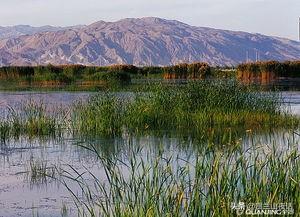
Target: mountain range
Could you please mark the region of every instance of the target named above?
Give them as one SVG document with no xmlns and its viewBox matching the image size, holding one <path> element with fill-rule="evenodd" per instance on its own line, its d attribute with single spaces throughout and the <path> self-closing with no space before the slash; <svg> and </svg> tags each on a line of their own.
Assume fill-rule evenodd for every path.
<svg viewBox="0 0 300 217">
<path fill-rule="evenodd" d="M 276 60 L 280 61 L 300 59 L 300 42 L 282 38 L 250 33 L 192 26 L 175 20 L 169 20 L 153 17 L 144 18 L 128 18 L 113 22 L 100 21 L 89 25 L 82 25 L 67 27 L 55 27 L 51 26 L 35 27 L 23 25 L 8 27 L 0 27 L 0 66 L 4 65 L 73 64 L 96 65 L 127 64 L 133 64 L 138 66 L 151 65 L 169 65 L 184 62 L 206 62 L 212 65 L 235 65 L 245 61 L 268 60 Z"/>
</svg>

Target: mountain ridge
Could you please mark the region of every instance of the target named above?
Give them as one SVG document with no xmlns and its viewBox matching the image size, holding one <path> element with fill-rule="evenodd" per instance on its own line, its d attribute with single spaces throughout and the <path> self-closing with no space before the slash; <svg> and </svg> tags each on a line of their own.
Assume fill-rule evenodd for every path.
<svg viewBox="0 0 300 217">
<path fill-rule="evenodd" d="M 146 17 L 144 18 L 128 18 L 112 22 L 98 21 L 88 25 L 64 27 L 54 27 L 50 26 L 38 27 L 32 33 L 20 35 L 0 39 L 0 65 L 27 65 L 50 64 L 73 64 L 96 65 L 127 64 L 132 64 L 140 66 L 147 65 L 169 65 L 184 62 L 196 62 L 198 61 L 207 62 L 213 65 L 234 65 L 246 61 L 248 52 L 248 59 L 254 61 L 258 55 L 260 60 L 296 60 L 300 59 L 300 43 L 292 40 L 258 34 L 239 31 L 223 30 L 206 27 L 202 27 L 192 26 L 176 20 L 170 20 L 154 17 Z"/>
</svg>

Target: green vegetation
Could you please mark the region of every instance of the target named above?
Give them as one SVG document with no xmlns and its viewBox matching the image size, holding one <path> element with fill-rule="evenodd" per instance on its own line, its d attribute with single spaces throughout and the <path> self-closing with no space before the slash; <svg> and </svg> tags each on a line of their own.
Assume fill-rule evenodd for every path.
<svg viewBox="0 0 300 217">
<path fill-rule="evenodd" d="M 171 66 L 159 67 L 161 66 L 152 66 L 138 67 L 131 65 L 91 66 L 77 65 L 67 65 L 55 66 L 51 65 L 43 66 L 35 66 L 31 67 L 27 66 L 18 66 L 0 67 L 0 85 L 2 90 L 19 90 L 42 89 L 51 90 L 55 89 L 74 90 L 87 90 L 91 91 L 126 87 L 135 83 L 142 83 L 153 82 L 158 79 L 172 80 L 181 79 L 185 80 L 222 79 L 226 79 L 230 78 L 244 80 L 246 79 L 255 80 L 259 79 L 268 83 L 273 79 L 280 77 L 285 77 L 294 78 L 299 77 L 300 65 L 300 61 L 288 61 L 284 62 L 270 61 L 265 62 L 246 63 L 238 65 L 236 68 L 230 67 L 212 67 L 205 63 L 199 62 L 187 64 L 183 63 Z"/>
<path fill-rule="evenodd" d="M 196 134 L 217 136 L 219 132 L 229 129 L 229 133 L 239 132 L 286 127 L 298 127 L 299 119 L 282 110 L 280 95 L 275 92 L 263 92 L 256 87 L 242 85 L 233 81 L 205 81 L 191 82 L 186 85 L 169 86 L 160 84 L 155 86 L 151 85 L 146 92 L 140 92 L 129 94 L 122 98 L 115 94 L 105 92 L 93 96 L 86 102 L 79 102 L 67 109 L 57 108 L 53 112 L 48 111 L 43 103 L 30 101 L 25 103 L 17 110 L 10 108 L 7 116 L 0 121 L 0 135 L 3 141 L 11 137 L 17 138 L 21 135 L 32 137 L 39 136 L 47 136 L 56 137 L 65 132 L 71 132 L 76 135 L 89 136 L 101 135 L 108 136 L 120 136 L 125 130 L 134 133 L 142 133 L 160 130 L 177 131 Z"/>
<path fill-rule="evenodd" d="M 130 65 L 126 65 L 103 67 L 93 67 L 78 65 L 73 65 L 57 66 L 49 65 L 47 66 L 25 67 L 4 67 L 0 68 L 0 83 L 2 84 L 3 88 L 10 89 L 15 86 L 18 88 L 47 88 L 52 87 L 56 88 L 63 87 L 75 86 L 83 89 L 90 86 L 101 87 L 129 84 L 131 81 L 130 73 L 137 74 L 137 68 Z"/>
<path fill-rule="evenodd" d="M 17 110 L 10 108 L 7 117 L 0 120 L 0 136 L 4 141 L 11 137 L 17 138 L 22 135 L 33 137 L 58 137 L 66 132 L 81 136 L 120 136 L 124 131 L 136 134 L 163 130 L 181 132 L 185 134 L 200 135 L 204 141 L 210 138 L 216 138 L 220 135 L 224 135 L 224 130 L 228 132 L 228 140 L 234 135 L 239 136 L 247 131 L 277 129 L 282 127 L 287 128 L 294 128 L 299 126 L 299 118 L 282 110 L 280 95 L 275 92 L 263 92 L 258 87 L 245 86 L 233 80 L 231 81 L 206 81 L 190 82 L 186 85 L 150 85 L 149 88 L 143 88 L 144 92 L 128 93 L 124 96 L 107 92 L 100 93 L 93 96 L 86 102 L 78 102 L 68 108 L 57 108 L 53 111 L 48 111 L 43 103 L 30 101 L 25 103 Z"/>
<path fill-rule="evenodd" d="M 69 165 L 68 170 L 48 166 L 47 162 L 30 159 L 27 174 L 32 184 L 45 184 L 52 178 L 64 184 L 73 196 L 80 216 L 114 216 L 118 217 L 159 216 L 235 216 L 230 206 L 234 202 L 256 203 L 277 203 L 288 202 L 294 204 L 294 213 L 300 213 L 300 189 L 299 191 L 300 168 L 298 148 L 290 145 L 278 148 L 281 144 L 275 144 L 271 147 L 254 143 L 246 144 L 241 141 L 248 135 L 281 129 L 294 129 L 299 127 L 299 117 L 290 114 L 282 109 L 282 100 L 279 93 L 262 91 L 258 86 L 243 85 L 235 80 L 200 80 L 189 82 L 184 85 L 175 85 L 163 84 L 144 86 L 140 91 L 125 93 L 102 92 L 94 95 L 87 101 L 80 101 L 66 109 L 58 108 L 54 111 L 49 110 L 42 102 L 29 101 L 22 104 L 20 108 L 9 108 L 9 114 L 0 120 L 0 135 L 3 143 L 10 138 L 30 137 L 48 137 L 55 138 L 63 136 L 67 133 L 72 134 L 73 138 L 87 140 L 105 136 L 114 138 L 121 137 L 132 138 L 131 135 L 147 135 L 147 133 L 176 132 L 176 136 L 196 137 L 193 152 L 189 152 L 189 157 L 174 154 L 160 149 L 156 152 L 146 152 L 142 149 L 124 151 L 126 156 L 114 156 L 117 154 L 105 151 L 105 147 L 96 147 L 92 144 L 82 147 L 94 153 L 99 161 L 99 168 L 103 169 L 106 176 L 104 180 L 84 167 L 85 171 Z M 115 80 L 130 81 L 126 71 L 135 70 L 139 77 L 139 68 L 123 68 L 117 66 L 108 76 L 108 72 L 81 73 L 82 78 L 91 78 L 115 85 Z M 73 191 L 69 180 L 75 181 L 79 187 Z M 67 208 L 63 207 L 62 213 L 67 213 Z M 192 74 L 185 74 L 190 78 L 195 78 Z M 230 78 L 232 72 L 226 71 Z M 72 70 L 65 74 L 73 74 Z M 147 68 L 144 73 L 148 76 Z"/>
<path fill-rule="evenodd" d="M 75 105 L 72 120 L 73 129 L 75 129 L 76 133 L 82 134 L 107 135 L 113 136 L 114 135 L 120 135 L 122 126 L 122 121 L 121 116 L 122 112 L 121 103 L 117 98 L 117 97 L 113 95 L 108 93 L 104 93 L 103 95 L 101 94 L 91 97 L 87 103 L 80 102 Z"/>
<path fill-rule="evenodd" d="M 51 112 L 46 109 L 45 105 L 41 102 L 28 101 L 22 104 L 18 111 L 13 108 L 9 107 L 9 111 L 8 116 L 0 120 L 0 137 L 3 142 L 10 137 L 17 138 L 23 135 L 31 137 L 36 137 L 49 136 L 54 137 L 60 135 L 63 131 L 66 125 L 67 112 L 60 110 L 55 113 L 51 114 Z"/>
<path fill-rule="evenodd" d="M 66 184 L 73 196 L 80 216 L 112 216 L 117 217 L 128 216 L 133 217 L 146 216 L 150 217 L 159 216 L 235 216 L 235 211 L 231 209 L 231 204 L 240 202 L 251 203 L 261 203 L 278 204 L 283 202 L 292 204 L 295 214 L 300 212 L 299 202 L 300 198 L 299 182 L 300 178 L 300 162 L 297 148 L 292 148 L 287 151 L 278 151 L 273 147 L 258 148 L 255 144 L 244 152 L 238 145 L 227 151 L 219 151 L 215 149 L 204 148 L 189 159 L 183 159 L 178 156 L 172 156 L 168 153 L 161 152 L 152 156 L 148 155 L 147 159 L 140 156 L 141 150 L 130 152 L 127 162 L 122 159 L 112 160 L 103 155 L 94 148 L 86 147 L 98 156 L 100 165 L 105 171 L 105 182 L 89 171 L 85 171 L 89 178 L 78 173 L 73 176 L 69 173 L 65 173 L 65 178 L 75 181 L 80 187 L 82 194 L 78 195 Z M 93 179 L 93 184 L 87 181 Z"/>
<path fill-rule="evenodd" d="M 190 82 L 189 84 L 180 86 L 172 86 L 160 85 L 153 87 L 146 92 L 136 94 L 122 101 L 116 96 L 109 94 L 102 94 L 94 96 L 85 104 L 78 104 L 74 110 L 73 125 L 77 127 L 79 133 L 99 135 L 119 135 L 125 129 L 135 133 L 156 130 L 179 130 L 200 132 L 211 131 L 226 127 L 246 130 L 277 127 L 283 126 L 288 127 L 293 127 L 298 126 L 299 122 L 297 117 L 292 116 L 280 109 L 281 104 L 280 96 L 274 92 L 262 92 L 256 88 L 242 85 L 234 81 L 204 81 L 200 82 Z"/>
<path fill-rule="evenodd" d="M 90 90 L 102 88 L 121 87 L 130 84 L 132 79 L 150 79 L 155 78 L 164 79 L 162 77 L 169 78 L 201 79 L 210 75 L 210 66 L 205 63 L 195 63 L 191 64 L 183 64 L 165 67 L 152 66 L 142 67 L 138 67 L 131 65 L 116 65 L 101 67 L 77 65 L 70 65 L 52 66 L 54 65 L 27 67 L 18 66 L 0 67 L 0 79 L 1 89 L 5 89 L 9 90 L 14 89 L 37 89 L 66 88 L 71 89 Z"/>
</svg>

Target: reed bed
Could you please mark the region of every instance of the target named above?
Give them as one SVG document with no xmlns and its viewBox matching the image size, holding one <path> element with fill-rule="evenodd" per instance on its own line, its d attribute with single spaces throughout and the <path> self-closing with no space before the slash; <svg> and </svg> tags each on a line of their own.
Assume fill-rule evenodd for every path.
<svg viewBox="0 0 300 217">
<path fill-rule="evenodd" d="M 63 175 L 67 180 L 71 179 L 79 185 L 80 193 L 66 185 L 73 196 L 80 216 L 114 216 L 118 217 L 125 216 L 137 217 L 142 216 L 232 216 L 236 215 L 235 211 L 231 209 L 231 204 L 235 202 L 272 204 L 287 203 L 292 203 L 293 213 L 299 216 L 300 210 L 299 204 L 300 198 L 300 170 L 299 151 L 297 147 L 292 147 L 287 151 L 279 151 L 274 147 L 252 148 L 244 150 L 236 146 L 227 151 L 220 151 L 216 149 L 204 148 L 189 159 L 173 156 L 163 151 L 153 155 L 141 156 L 141 150 L 129 152 L 127 160 L 120 158 L 113 160 L 104 156 L 93 147 L 85 147 L 93 152 L 99 159 L 99 163 L 105 172 L 105 177 L 100 178 L 89 171 L 81 173 L 75 171 L 75 175 L 68 172 Z M 93 182 L 87 182 L 86 173 Z"/>
<path fill-rule="evenodd" d="M 74 105 L 74 109 L 72 115 L 73 119 L 72 120 L 72 129 L 79 133 L 84 135 L 93 133 L 103 135 L 109 135 L 113 136 L 121 133 L 122 123 L 121 116 L 122 112 L 121 103 L 115 96 L 107 92 L 103 94 L 95 96 L 90 98 L 87 103 L 80 102 Z"/>
<path fill-rule="evenodd" d="M 201 81 L 175 86 L 161 85 L 153 86 L 145 92 L 138 92 L 125 97 L 107 93 L 100 93 L 92 97 L 86 102 L 78 102 L 69 109 L 70 113 L 59 110 L 57 114 L 50 115 L 43 103 L 28 103 L 17 111 L 11 108 L 8 117 L 0 122 L 0 134 L 3 139 L 19 135 L 38 136 L 48 135 L 56 136 L 66 131 L 72 132 L 75 136 L 91 137 L 100 136 L 118 137 L 127 134 L 135 134 L 156 131 L 166 131 L 185 132 L 189 136 L 196 134 L 208 143 L 200 145 L 190 158 L 173 155 L 163 151 L 155 154 L 149 152 L 145 157 L 140 149 L 129 151 L 126 158 L 109 158 L 105 152 L 98 151 L 93 144 L 83 148 L 93 152 L 98 158 L 100 166 L 105 172 L 105 180 L 88 170 L 81 172 L 71 166 L 65 171 L 58 171 L 61 179 L 61 172 L 68 181 L 61 180 L 73 196 L 80 216 L 114 216 L 118 217 L 159 216 L 235 216 L 230 206 L 234 202 L 257 203 L 283 203 L 288 202 L 293 204 L 294 213 L 300 213 L 300 170 L 299 151 L 297 147 L 291 147 L 287 150 L 281 151 L 276 149 L 277 144 L 271 147 L 264 145 L 261 149 L 255 145 L 246 150 L 242 148 L 237 140 L 245 133 L 282 128 L 295 128 L 299 126 L 299 118 L 281 109 L 281 96 L 275 92 L 265 92 L 256 87 L 242 85 L 234 81 Z M 45 163 L 31 163 L 31 167 L 33 180 L 41 180 L 54 174 L 52 169 L 48 170 Z M 70 179 L 78 184 L 80 192 L 75 191 L 68 184 Z M 228 145 L 225 149 L 219 150 L 218 146 Z"/>
<path fill-rule="evenodd" d="M 23 135 L 30 137 L 38 137 L 49 136 L 53 137 L 61 135 L 67 125 L 67 112 L 60 109 L 52 113 L 46 109 L 46 105 L 42 102 L 37 102 L 30 100 L 20 104 L 20 108 L 17 109 L 12 107 L 8 107 L 8 111 L 7 115 L 0 120 L 0 136 L 3 142 L 4 141 L 10 138 L 17 138 Z"/>
<path fill-rule="evenodd" d="M 78 136 L 119 136 L 123 133 L 142 133 L 162 130 L 167 131 L 174 130 L 203 135 L 218 131 L 225 128 L 235 129 L 245 131 L 259 130 L 271 128 L 291 128 L 299 126 L 299 118 L 291 115 L 281 109 L 281 96 L 275 92 L 266 92 L 251 86 L 245 86 L 235 81 L 200 81 L 198 82 L 190 82 L 186 85 L 154 85 L 145 92 L 132 93 L 125 97 L 109 92 L 103 92 L 91 97 L 87 102 L 78 102 L 66 109 L 56 108 L 56 112 L 49 112 L 43 102 L 26 102 L 18 109 L 10 108 L 7 117 L 0 119 L 0 137 L 4 140 L 10 137 L 16 137 L 23 135 L 32 137 L 37 136 L 57 136 L 65 132 L 72 133 Z"/>
<path fill-rule="evenodd" d="M 123 101 L 115 95 L 109 94 L 105 94 L 94 96 L 85 104 L 78 104 L 73 113 L 73 125 L 77 127 L 77 132 L 85 134 L 106 135 L 118 135 L 126 129 L 131 132 L 141 132 L 152 130 L 191 130 L 202 132 L 208 129 L 231 127 L 241 127 L 248 130 L 257 129 L 265 127 L 289 127 L 298 126 L 299 122 L 298 118 L 288 114 L 281 109 L 281 98 L 279 94 L 275 92 L 264 92 L 257 88 L 249 86 L 245 86 L 235 81 L 205 81 L 201 82 L 191 82 L 187 85 L 177 86 L 157 85 L 146 92 L 138 92 L 134 96 Z"/>
</svg>

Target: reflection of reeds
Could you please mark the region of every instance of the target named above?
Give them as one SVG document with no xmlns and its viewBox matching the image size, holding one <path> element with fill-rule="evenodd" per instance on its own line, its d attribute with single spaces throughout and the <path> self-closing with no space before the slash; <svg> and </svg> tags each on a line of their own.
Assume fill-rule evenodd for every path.
<svg viewBox="0 0 300 217">
<path fill-rule="evenodd" d="M 82 173 L 78 173 L 73 177 L 67 172 L 64 177 L 75 181 L 80 187 L 82 194 L 78 194 L 66 184 L 66 186 L 74 197 L 80 216 L 181 216 L 233 216 L 234 212 L 230 207 L 231 202 L 260 203 L 278 204 L 283 203 L 293 203 L 294 213 L 299 213 L 300 209 L 299 205 L 300 193 L 299 183 L 300 177 L 300 163 L 297 149 L 292 149 L 286 152 L 276 151 L 275 147 L 267 149 L 259 149 L 253 147 L 246 151 L 242 151 L 237 147 L 233 147 L 229 150 L 222 152 L 209 148 L 205 148 L 189 159 L 182 159 L 177 156 L 172 156 L 168 153 L 160 152 L 154 156 L 140 157 L 140 151 L 129 153 L 129 159 L 126 161 L 119 159 L 112 160 L 104 156 L 92 147 L 88 149 L 96 154 L 105 172 L 104 180 L 87 170 L 85 173 L 94 181 L 92 185 Z"/>
<path fill-rule="evenodd" d="M 48 182 L 53 180 L 57 178 L 58 173 L 58 169 L 56 167 L 52 166 L 48 166 L 46 161 L 44 160 L 36 160 L 32 157 L 31 157 L 28 163 L 27 168 L 25 173 L 27 181 L 28 180 L 29 181 L 31 185 L 40 185 L 47 184 Z"/>
</svg>

